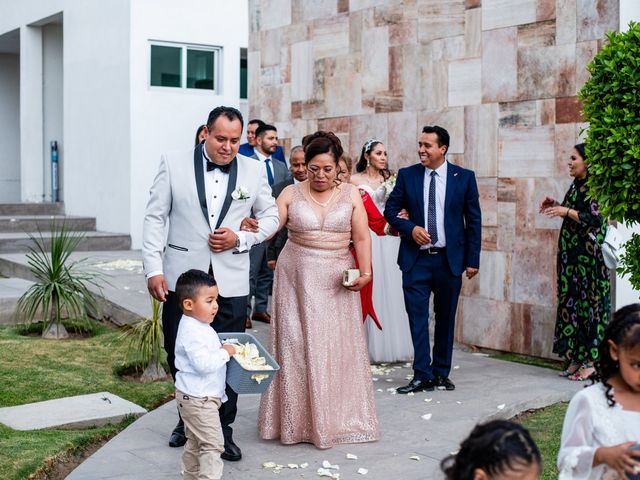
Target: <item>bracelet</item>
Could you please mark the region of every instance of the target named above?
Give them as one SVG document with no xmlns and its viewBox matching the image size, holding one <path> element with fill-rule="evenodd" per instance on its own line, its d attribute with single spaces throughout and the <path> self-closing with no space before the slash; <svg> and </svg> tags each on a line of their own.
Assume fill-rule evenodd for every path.
<svg viewBox="0 0 640 480">
<path fill-rule="evenodd" d="M 370 276 L 372 275 L 371 272 L 363 272 L 362 271 L 361 276 Z"/>
<path fill-rule="evenodd" d="M 571 209 L 569 208 L 568 207 L 565 215 L 565 217 L 568 217 L 569 214 Z"/>
</svg>

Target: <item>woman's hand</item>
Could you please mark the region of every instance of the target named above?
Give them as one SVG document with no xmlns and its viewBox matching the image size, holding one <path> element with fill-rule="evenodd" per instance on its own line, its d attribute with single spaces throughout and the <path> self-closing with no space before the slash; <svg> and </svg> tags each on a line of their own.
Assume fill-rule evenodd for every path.
<svg viewBox="0 0 640 480">
<path fill-rule="evenodd" d="M 558 206 L 559 204 L 556 200 L 552 198 L 547 196 L 541 201 L 539 209 L 539 213 L 545 213 L 545 209 L 546 210 L 552 207 Z"/>
<path fill-rule="evenodd" d="M 409 214 L 407 210 L 405 209 L 401 209 L 399 213 L 397 215 L 398 218 L 405 220 L 409 220 Z"/>
<path fill-rule="evenodd" d="M 361 276 L 355 279 L 349 286 L 343 285 L 344 287 L 345 288 L 351 291 L 356 292 L 360 291 L 364 286 L 370 282 L 372 278 L 371 275 L 361 275 Z"/>
<path fill-rule="evenodd" d="M 258 226 L 259 226 L 258 220 L 247 217 L 244 217 L 240 225 L 240 231 L 244 231 L 253 233 L 257 233 L 259 230 Z"/>
<path fill-rule="evenodd" d="M 570 208 L 559 205 L 547 208 L 542 212 L 545 215 L 549 217 L 564 217 L 568 216 Z"/>
<path fill-rule="evenodd" d="M 640 468 L 640 450 L 630 450 L 630 447 L 636 444 L 636 442 L 628 442 L 610 447 L 601 447 L 596 450 L 593 462 L 594 466 L 604 464 L 615 470 L 619 474 L 621 478 L 626 478 L 626 473 L 634 473 L 636 468 Z"/>
</svg>

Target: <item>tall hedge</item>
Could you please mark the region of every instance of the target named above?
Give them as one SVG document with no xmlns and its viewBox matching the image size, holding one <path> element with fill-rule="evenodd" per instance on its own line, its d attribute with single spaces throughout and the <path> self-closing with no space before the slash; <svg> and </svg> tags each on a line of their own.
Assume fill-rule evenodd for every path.
<svg viewBox="0 0 640 480">
<path fill-rule="evenodd" d="M 628 32 L 610 32 L 607 36 L 608 41 L 587 67 L 591 76 L 578 94 L 583 103 L 583 117 L 589 124 L 586 143 L 589 173 L 588 185 L 591 195 L 598 200 L 603 215 L 629 224 L 640 223 L 640 24 L 631 23 Z M 636 290 L 640 289 L 640 235 L 635 233 L 625 246 L 626 251 L 618 271 L 624 274 L 629 274 L 631 283 Z"/>
</svg>

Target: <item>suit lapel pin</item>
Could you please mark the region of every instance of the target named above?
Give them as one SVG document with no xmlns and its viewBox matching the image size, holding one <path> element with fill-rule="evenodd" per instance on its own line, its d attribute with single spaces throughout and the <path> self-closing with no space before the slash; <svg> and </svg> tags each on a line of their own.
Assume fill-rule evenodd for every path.
<svg viewBox="0 0 640 480">
<path fill-rule="evenodd" d="M 458 174 L 457 171 L 455 174 L 454 172 L 454 177 L 459 175 Z"/>
</svg>

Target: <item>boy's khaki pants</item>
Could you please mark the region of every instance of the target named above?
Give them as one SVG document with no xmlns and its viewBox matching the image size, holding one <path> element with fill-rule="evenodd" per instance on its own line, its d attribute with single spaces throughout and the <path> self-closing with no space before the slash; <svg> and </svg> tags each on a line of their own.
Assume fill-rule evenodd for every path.
<svg viewBox="0 0 640 480">
<path fill-rule="evenodd" d="M 192 397 L 178 390 L 176 390 L 176 400 L 180 414 L 184 422 L 187 441 L 183 453 L 182 459 L 183 479 L 188 480 L 218 480 L 222 478 L 223 464 L 220 456 L 224 449 L 224 440 L 218 411 L 222 402 L 218 397 Z"/>
</svg>

